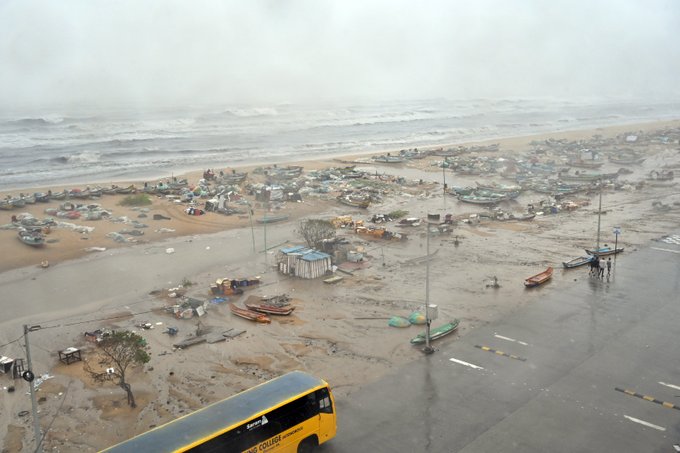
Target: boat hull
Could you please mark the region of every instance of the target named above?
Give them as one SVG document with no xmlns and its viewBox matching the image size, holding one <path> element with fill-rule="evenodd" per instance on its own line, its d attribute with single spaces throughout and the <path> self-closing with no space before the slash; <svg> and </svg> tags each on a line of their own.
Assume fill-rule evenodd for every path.
<svg viewBox="0 0 680 453">
<path fill-rule="evenodd" d="M 260 323 L 270 323 L 271 321 L 267 315 L 246 309 L 240 308 L 233 304 L 230 304 L 230 309 L 233 314 L 248 320 L 253 321 Z"/>
<path fill-rule="evenodd" d="M 451 322 L 443 325 L 436 328 L 431 329 L 430 334 L 430 341 L 436 340 L 446 336 L 456 331 L 460 320 L 456 319 Z M 410 344 L 417 345 L 425 344 L 426 342 L 425 334 L 420 334 L 410 340 Z"/>
<path fill-rule="evenodd" d="M 614 255 L 620 253 L 624 251 L 624 248 L 618 248 L 614 249 L 610 248 L 601 248 L 598 250 L 593 250 L 585 249 L 586 253 L 593 256 L 607 256 Z"/>
<path fill-rule="evenodd" d="M 594 259 L 594 255 L 589 255 L 587 256 L 582 256 L 562 263 L 564 268 L 574 268 L 582 266 L 589 263 Z"/>
<path fill-rule="evenodd" d="M 290 315 L 294 311 L 295 307 L 287 306 L 289 307 L 279 307 L 271 305 L 263 304 L 246 303 L 244 304 L 249 310 L 270 315 L 274 315 L 285 316 Z"/>
<path fill-rule="evenodd" d="M 539 274 L 537 274 L 525 280 L 525 287 L 529 288 L 538 286 L 543 284 L 551 279 L 553 272 L 553 268 L 549 266 L 546 270 Z"/>
</svg>

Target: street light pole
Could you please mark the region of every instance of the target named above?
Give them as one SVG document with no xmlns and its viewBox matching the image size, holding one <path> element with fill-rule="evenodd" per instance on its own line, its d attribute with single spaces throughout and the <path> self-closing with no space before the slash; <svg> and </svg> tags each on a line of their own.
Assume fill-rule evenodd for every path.
<svg viewBox="0 0 680 453">
<path fill-rule="evenodd" d="M 598 211 L 598 217 L 597 236 L 596 253 L 599 253 L 600 247 L 600 236 L 601 218 L 602 196 L 602 179 L 600 178 L 599 204 Z"/>
<path fill-rule="evenodd" d="M 442 164 L 443 184 L 443 202 L 444 210 L 446 210 L 446 198 L 447 188 L 445 174 L 445 168 L 446 158 L 445 158 Z"/>
<path fill-rule="evenodd" d="M 24 325 L 24 339 L 27 359 L 28 373 L 24 372 L 23 378 L 29 382 L 32 411 L 34 435 L 36 445 L 35 452 L 38 453 L 42 453 L 42 443 L 39 418 L 38 416 L 37 403 L 35 393 L 34 378 L 35 376 L 32 370 L 32 366 L 28 334 L 31 331 L 39 330 L 40 326 L 32 326 Z"/>
<path fill-rule="evenodd" d="M 426 345 L 422 352 L 429 354 L 434 351 L 430 344 L 430 328 L 431 322 L 429 308 L 429 288 L 430 284 L 429 280 L 430 262 L 430 226 L 429 222 L 426 222 L 427 233 L 426 248 L 426 252 L 427 256 L 426 261 L 426 283 L 425 306 L 426 328 L 425 341 L 426 339 Z"/>
<path fill-rule="evenodd" d="M 249 201 L 247 204 L 248 208 L 249 215 L 249 219 L 251 231 L 252 241 L 253 253 L 256 254 L 255 236 L 254 231 L 252 215 L 253 217 L 253 211 L 252 206 Z"/>
</svg>

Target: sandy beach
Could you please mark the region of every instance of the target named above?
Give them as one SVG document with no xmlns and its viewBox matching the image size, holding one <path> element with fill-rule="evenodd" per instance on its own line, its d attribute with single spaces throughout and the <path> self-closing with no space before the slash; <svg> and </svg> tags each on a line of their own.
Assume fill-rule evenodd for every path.
<svg viewBox="0 0 680 453">
<path fill-rule="evenodd" d="M 451 233 L 430 235 L 430 302 L 439 305 L 440 320 L 461 319 L 458 333 L 439 341 L 449 342 L 524 305 L 538 303 L 542 297 L 589 275 L 585 268 L 562 270 L 562 262 L 584 254 L 584 248 L 594 248 L 598 223 L 598 194 L 591 191 L 570 196 L 579 209 L 538 215 L 530 221 L 499 221 L 476 215 L 490 210 L 444 195 L 442 175 L 449 186 L 474 186 L 479 180 L 510 184 L 499 175 L 465 175 L 438 167 L 443 158 L 435 155 L 393 166 L 372 162 L 367 154 L 285 164 L 302 164 L 305 176 L 314 170 L 353 165 L 374 175 L 404 176 L 402 180 L 380 177 L 380 200 L 364 211 L 337 203 L 337 191 L 308 193 L 298 202 L 286 201 L 276 209 L 243 191 L 254 211 L 231 215 L 209 212 L 199 217 L 186 214 L 186 204 L 161 196 L 152 196 L 152 204 L 141 209 L 122 206 L 123 193 L 77 203 L 98 204 L 111 215 L 100 220 L 69 219 L 49 229 L 45 246 L 36 249 L 19 242 L 15 228 L 0 229 L 3 256 L 0 262 L 0 286 L 4 316 L 0 333 L 0 355 L 25 359 L 21 338 L 23 324 L 42 326 L 30 335 L 34 374 L 46 377 L 37 390 L 45 451 L 96 451 L 288 371 L 302 369 L 329 381 L 340 405 L 356 389 L 383 376 L 388 370 L 421 357 L 422 352 L 408 342 L 422 327 L 392 328 L 386 322 L 392 315 L 406 316 L 425 305 L 425 260 L 428 238 L 424 227 L 398 229 L 393 221 L 385 227 L 407 234 L 408 240 L 399 242 L 367 238 L 348 228 L 336 232 L 365 257 L 363 262 L 346 267 L 338 284 L 325 284 L 322 279 L 306 280 L 282 275 L 272 266 L 280 247 L 304 243 L 297 232 L 300 219 L 349 215 L 368 224 L 371 215 L 405 210 L 411 218 L 450 213 L 458 220 Z M 666 131 L 680 131 L 678 120 L 467 143 L 467 147 L 499 144 L 499 151 L 472 153 L 490 159 L 527 154 L 537 142 L 585 142 L 597 135 L 614 143 L 608 150 L 631 148 L 646 158 L 602 191 L 601 243 L 614 244 L 613 227 L 619 227 L 618 245 L 626 248 L 618 260 L 633 260 L 636 248 L 677 230 L 680 223 L 680 186 L 676 185 L 680 164 L 680 146 L 677 140 L 657 140 Z M 66 366 L 58 361 L 58 352 L 72 346 L 80 349 L 85 360 L 93 358 L 96 346 L 85 339 L 84 332 L 105 329 L 131 329 L 146 338 L 151 362 L 135 369 L 129 379 L 139 406 L 129 409 L 123 390 L 111 384 L 97 385 L 85 374 L 81 361 Z M 178 300 L 168 295 L 177 292 L 201 300 L 210 300 L 210 285 L 220 278 L 260 277 L 262 283 L 229 300 L 240 304 L 250 296 L 288 294 L 295 309 L 291 316 L 273 318 L 271 324 L 259 325 L 231 315 L 227 303 L 210 303 L 205 316 L 178 320 L 164 309 Z M 33 443 L 27 383 L 0 374 L 3 386 L 0 437 L 4 438 L 3 451 L 22 451 Z M 177 349 L 172 344 L 200 332 L 218 332 L 231 328 L 246 332 L 226 341 Z M 46 217 L 45 208 L 57 208 L 61 202 L 54 200 L 0 213 L 0 225 L 12 224 L 11 217 L 27 213 L 39 219 Z M 527 190 L 501 209 L 518 214 L 550 197 Z M 523 280 L 550 266 L 556 268 L 551 282 L 534 290 L 525 290 Z M 144 234 L 119 243 L 107 236 L 130 227 L 132 221 L 145 223 Z M 665 168 L 676 168 L 675 181 L 650 184 L 650 175 Z M 257 218 L 285 214 L 288 220 L 263 226 Z M 265 183 L 265 177 L 247 166 L 248 183 Z M 201 172 L 179 176 L 194 184 L 201 178 Z M 142 187 L 145 181 L 120 181 L 117 185 Z M 617 171 L 622 166 L 606 162 L 601 171 Z M 38 187 L 23 193 L 74 188 Z M 175 338 L 164 333 L 170 325 L 180 330 Z M 624 142 L 631 133 L 640 137 L 639 142 Z M 488 286 L 494 276 L 501 287 Z M 96 180 L 76 187 L 96 186 Z M 138 327 L 149 322 L 151 329 Z"/>
</svg>

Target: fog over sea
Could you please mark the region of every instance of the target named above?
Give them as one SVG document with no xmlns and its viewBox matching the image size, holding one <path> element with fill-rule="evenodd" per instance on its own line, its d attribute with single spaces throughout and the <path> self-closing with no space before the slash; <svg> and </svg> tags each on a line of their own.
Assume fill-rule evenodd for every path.
<svg viewBox="0 0 680 453">
<path fill-rule="evenodd" d="M 63 114 L 53 111 L 39 115 L 0 113 L 0 190 L 92 183 L 106 184 L 127 180 L 156 180 L 192 170 L 211 168 L 217 170 L 244 164 L 265 164 L 360 152 L 382 152 L 548 132 L 680 118 L 680 101 L 569 101 L 553 99 L 459 100 L 439 99 L 325 107 L 286 104 L 270 106 L 194 107 L 178 110 L 139 111 L 122 109 L 111 111 L 84 110 L 76 113 Z"/>
</svg>

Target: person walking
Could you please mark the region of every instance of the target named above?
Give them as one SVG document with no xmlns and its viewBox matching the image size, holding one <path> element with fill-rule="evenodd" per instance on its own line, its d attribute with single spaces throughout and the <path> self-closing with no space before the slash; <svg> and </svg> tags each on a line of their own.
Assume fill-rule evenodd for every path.
<svg viewBox="0 0 680 453">
<path fill-rule="evenodd" d="M 608 278 L 611 274 L 611 265 L 612 267 L 611 257 L 609 257 L 606 264 L 607 266 L 607 276 Z"/>
<path fill-rule="evenodd" d="M 599 276 L 600 278 L 604 278 L 604 271 L 606 266 L 606 262 L 604 258 L 602 256 L 599 261 Z"/>
<path fill-rule="evenodd" d="M 599 263 L 597 258 L 593 256 L 590 262 L 590 276 L 596 276 L 599 272 Z"/>
</svg>

